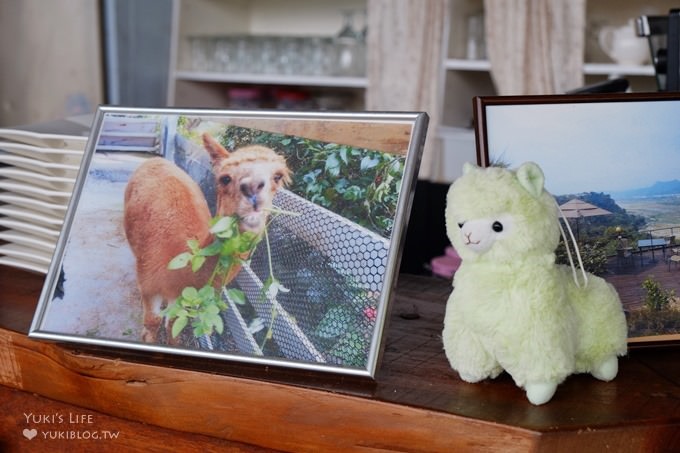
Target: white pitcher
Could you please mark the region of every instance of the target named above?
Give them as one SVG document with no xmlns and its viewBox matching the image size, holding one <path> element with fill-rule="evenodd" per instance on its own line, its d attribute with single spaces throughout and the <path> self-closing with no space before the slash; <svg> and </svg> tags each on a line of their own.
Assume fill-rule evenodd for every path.
<svg viewBox="0 0 680 453">
<path fill-rule="evenodd" d="M 649 62 L 649 47 L 645 38 L 637 36 L 634 19 L 630 19 L 627 24 L 620 26 L 603 26 L 598 35 L 599 44 L 602 50 L 613 60 L 618 64 L 627 65 L 641 65 Z"/>
</svg>

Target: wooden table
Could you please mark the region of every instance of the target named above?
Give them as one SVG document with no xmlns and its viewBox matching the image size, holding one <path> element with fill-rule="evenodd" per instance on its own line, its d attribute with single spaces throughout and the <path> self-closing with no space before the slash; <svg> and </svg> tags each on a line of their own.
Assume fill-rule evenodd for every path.
<svg viewBox="0 0 680 453">
<path fill-rule="evenodd" d="M 629 452 L 680 451 L 680 349 L 674 347 L 632 350 L 620 363 L 620 375 L 611 383 L 602 383 L 587 375 L 570 376 L 550 403 L 533 407 L 507 375 L 478 384 L 466 384 L 450 369 L 443 354 L 440 337 L 444 307 L 451 286 L 445 280 L 401 275 L 387 332 L 385 355 L 375 383 L 305 374 L 293 376 L 282 370 L 250 368 L 229 364 L 108 350 L 89 351 L 77 346 L 34 341 L 26 336 L 43 280 L 42 276 L 0 266 L 0 385 L 0 421 L 0 451 L 160 451 L 188 449 L 211 451 L 409 451 L 413 452 L 462 451 Z M 36 428 L 34 439 L 28 440 L 24 435 Z"/>
</svg>

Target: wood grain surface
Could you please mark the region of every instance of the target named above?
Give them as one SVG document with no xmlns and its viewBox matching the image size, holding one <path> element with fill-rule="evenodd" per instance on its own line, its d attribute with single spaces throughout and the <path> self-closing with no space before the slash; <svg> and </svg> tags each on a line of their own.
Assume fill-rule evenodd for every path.
<svg viewBox="0 0 680 453">
<path fill-rule="evenodd" d="M 441 347 L 441 322 L 451 283 L 443 280 L 404 275 L 400 278 L 387 331 L 383 361 L 375 383 L 254 367 L 250 369 L 219 361 L 203 361 L 111 350 L 88 350 L 75 346 L 35 341 L 26 335 L 44 277 L 0 267 L 0 384 L 24 392 L 0 392 L 0 398 L 12 401 L 0 439 L 7 443 L 21 441 L 22 429 L 31 427 L 23 420 L 22 394 L 28 402 L 36 394 L 72 405 L 76 413 L 86 413 L 83 408 L 128 423 L 143 423 L 165 429 L 164 434 L 194 441 L 194 435 L 239 443 L 233 448 L 264 448 L 288 451 L 615 451 L 669 451 L 680 446 L 680 351 L 676 348 L 635 349 L 621 361 L 619 377 L 607 384 L 585 375 L 570 376 L 559 388 L 551 403 L 533 407 L 507 375 L 477 384 L 465 384 L 448 366 Z"/>
</svg>

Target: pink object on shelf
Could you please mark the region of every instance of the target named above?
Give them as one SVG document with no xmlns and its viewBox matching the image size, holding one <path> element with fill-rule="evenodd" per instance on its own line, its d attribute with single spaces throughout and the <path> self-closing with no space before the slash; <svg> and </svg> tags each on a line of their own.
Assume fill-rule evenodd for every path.
<svg viewBox="0 0 680 453">
<path fill-rule="evenodd" d="M 461 259 L 453 247 L 446 247 L 444 256 L 435 257 L 430 262 L 433 274 L 445 278 L 452 278 L 460 265 Z"/>
</svg>

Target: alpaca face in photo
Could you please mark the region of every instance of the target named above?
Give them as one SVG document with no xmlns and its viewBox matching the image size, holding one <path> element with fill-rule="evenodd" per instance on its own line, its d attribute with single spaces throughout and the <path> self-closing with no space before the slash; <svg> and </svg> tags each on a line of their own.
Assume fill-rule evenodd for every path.
<svg viewBox="0 0 680 453">
<path fill-rule="evenodd" d="M 229 212 L 238 217 L 241 231 L 250 231 L 258 234 L 263 231 L 275 192 L 284 185 L 290 182 L 290 172 L 283 157 L 266 147 L 257 145 L 247 146 L 230 153 L 209 135 L 204 134 L 203 138 L 205 147 L 211 155 L 217 192 L 217 213 Z"/>
</svg>

